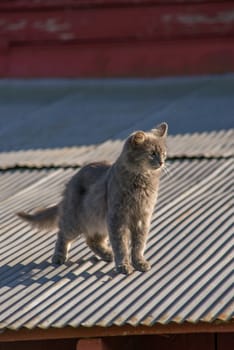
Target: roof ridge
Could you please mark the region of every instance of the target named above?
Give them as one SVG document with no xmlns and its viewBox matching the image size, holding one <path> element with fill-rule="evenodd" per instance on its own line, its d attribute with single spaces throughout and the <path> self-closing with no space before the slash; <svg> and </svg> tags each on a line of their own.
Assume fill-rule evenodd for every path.
<svg viewBox="0 0 234 350">
<path fill-rule="evenodd" d="M 0 170 L 23 169 L 36 169 L 40 168 L 49 169 L 80 167 L 89 162 L 94 161 L 103 160 L 114 161 L 120 152 L 124 140 L 116 139 L 109 139 L 99 144 L 95 145 L 65 147 L 50 149 L 21 150 L 5 152 L 0 152 Z M 232 141 L 234 137 L 234 128 L 226 130 L 213 131 L 209 132 L 178 134 L 168 136 L 168 159 L 214 159 L 230 158 L 234 156 Z"/>
</svg>

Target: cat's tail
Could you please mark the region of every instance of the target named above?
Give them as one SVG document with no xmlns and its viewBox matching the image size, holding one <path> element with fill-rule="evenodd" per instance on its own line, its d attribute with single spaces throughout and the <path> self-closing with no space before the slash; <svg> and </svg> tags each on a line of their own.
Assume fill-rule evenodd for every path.
<svg viewBox="0 0 234 350">
<path fill-rule="evenodd" d="M 37 210 L 34 214 L 30 214 L 23 212 L 18 212 L 17 214 L 20 218 L 29 223 L 34 227 L 36 227 L 42 229 L 51 229 L 57 227 L 58 219 L 58 205 L 56 205 L 51 207 L 44 209 Z"/>
</svg>

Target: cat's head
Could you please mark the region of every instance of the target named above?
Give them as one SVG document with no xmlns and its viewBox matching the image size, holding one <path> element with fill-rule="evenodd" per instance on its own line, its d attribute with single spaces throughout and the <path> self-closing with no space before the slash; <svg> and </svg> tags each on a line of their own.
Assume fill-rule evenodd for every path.
<svg viewBox="0 0 234 350">
<path fill-rule="evenodd" d="M 142 170 L 159 170 L 164 166 L 166 158 L 166 140 L 168 128 L 168 124 L 164 122 L 159 125 L 153 129 L 149 132 L 137 131 L 130 135 L 127 140 L 124 148 L 125 158 L 129 165 Z"/>
</svg>

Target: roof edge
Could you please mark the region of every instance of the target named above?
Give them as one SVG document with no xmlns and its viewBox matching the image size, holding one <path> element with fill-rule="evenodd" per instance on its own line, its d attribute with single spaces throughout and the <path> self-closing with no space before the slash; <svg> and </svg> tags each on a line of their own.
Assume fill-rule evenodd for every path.
<svg viewBox="0 0 234 350">
<path fill-rule="evenodd" d="M 184 334 L 188 333 L 192 334 L 201 333 L 229 333 L 234 332 L 234 322 L 223 322 L 213 323 L 199 322 L 195 324 L 189 323 L 184 323 L 180 324 L 176 323 L 163 324 L 159 324 L 151 326 L 131 326 L 129 325 L 121 326 L 99 327 L 101 326 L 89 327 L 81 326 L 77 328 L 70 327 L 58 328 L 50 328 L 46 329 L 36 328 L 31 330 L 23 328 L 17 331 L 8 329 L 0 333 L 0 342 L 8 342 L 32 340 L 55 339 L 84 338 L 118 336 L 166 334 Z"/>
<path fill-rule="evenodd" d="M 118 138 L 116 139 L 109 139 L 99 144 L 56 148 L 34 149 L 10 151 L 6 151 L 0 152 L 0 171 L 24 169 L 54 169 L 79 168 L 90 162 L 105 160 L 112 162 L 116 159 L 121 150 L 123 143 L 122 139 Z M 234 157 L 232 143 L 234 132 L 234 128 L 229 128 L 231 129 L 207 132 L 186 134 L 169 135 L 168 140 L 168 160 L 187 159 L 228 159 Z"/>
</svg>

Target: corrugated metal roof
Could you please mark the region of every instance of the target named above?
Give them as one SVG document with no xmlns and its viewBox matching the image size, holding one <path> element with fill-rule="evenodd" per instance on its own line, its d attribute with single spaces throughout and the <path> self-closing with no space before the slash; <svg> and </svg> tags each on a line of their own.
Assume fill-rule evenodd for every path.
<svg viewBox="0 0 234 350">
<path fill-rule="evenodd" d="M 107 160 L 114 161 L 122 148 L 123 141 L 119 140 L 109 140 L 99 145 L 93 146 L 70 147 L 42 150 L 32 150 L 12 152 L 4 152 L 0 153 L 0 169 L 12 168 L 17 166 L 22 167 L 34 167 L 38 168 L 55 166 L 58 167 L 81 166 L 89 161 Z M 234 146 L 233 142 L 234 138 L 234 129 L 216 131 L 209 133 L 208 132 L 171 136 L 168 137 L 168 146 L 169 150 L 168 154 L 169 158 L 192 157 L 221 157 L 226 158 L 234 155 Z"/>
<path fill-rule="evenodd" d="M 233 313 L 233 266 L 232 262 L 233 236 L 232 220 L 233 208 L 233 159 L 180 159 L 171 161 L 169 165 L 170 173 L 162 178 L 159 200 L 153 217 L 146 255 L 152 265 L 152 269 L 146 273 L 134 272 L 130 277 L 114 273 L 114 265 L 94 258 L 82 239 L 75 242 L 71 250 L 70 263 L 55 268 L 50 262 L 55 240 L 55 233 L 33 230 L 14 215 L 15 211 L 55 204 L 58 200 L 64 184 L 74 173 L 76 169 L 62 169 L 7 171 L 0 173 L 1 193 L 2 199 L 0 204 L 1 226 L 0 302 L 1 306 L 0 321 L 0 328 L 4 329 L 64 327 L 127 325 L 143 325 L 190 322 L 195 323 L 199 321 L 210 322 L 231 320 Z M 109 154 L 116 152 L 106 144 Z"/>
</svg>

